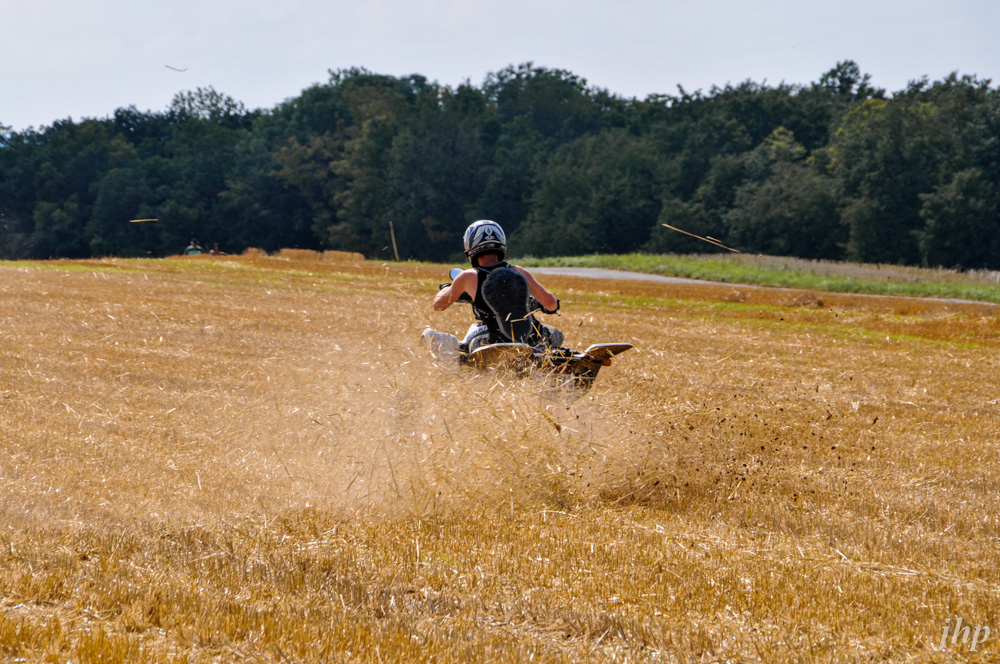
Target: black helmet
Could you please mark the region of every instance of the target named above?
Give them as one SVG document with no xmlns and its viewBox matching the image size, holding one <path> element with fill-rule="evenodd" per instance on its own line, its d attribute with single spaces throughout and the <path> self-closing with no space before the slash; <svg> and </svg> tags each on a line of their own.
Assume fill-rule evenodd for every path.
<svg viewBox="0 0 1000 664">
<path fill-rule="evenodd" d="M 464 235 L 464 246 L 466 254 L 471 263 L 475 266 L 475 258 L 481 254 L 493 252 L 499 254 L 500 261 L 504 259 L 507 248 L 505 235 L 503 230 L 496 222 L 489 220 L 478 220 L 468 227 Z"/>
</svg>

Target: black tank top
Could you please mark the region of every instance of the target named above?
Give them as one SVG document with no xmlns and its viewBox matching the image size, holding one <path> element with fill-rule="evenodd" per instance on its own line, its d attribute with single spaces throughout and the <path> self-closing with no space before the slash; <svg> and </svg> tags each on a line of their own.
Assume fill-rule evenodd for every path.
<svg viewBox="0 0 1000 664">
<path fill-rule="evenodd" d="M 495 265 L 487 267 L 476 266 L 478 280 L 475 297 L 473 303 L 473 308 L 476 319 L 483 322 L 489 330 L 491 343 L 495 343 L 502 338 L 499 325 L 493 312 L 484 299 L 482 295 L 482 285 L 489 276 L 491 272 L 497 269 L 510 267 L 507 262 L 500 262 Z"/>
</svg>

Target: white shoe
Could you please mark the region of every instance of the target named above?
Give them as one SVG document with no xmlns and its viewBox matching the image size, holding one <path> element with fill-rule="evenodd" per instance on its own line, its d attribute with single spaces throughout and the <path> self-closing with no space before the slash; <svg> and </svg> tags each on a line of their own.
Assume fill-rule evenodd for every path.
<svg viewBox="0 0 1000 664">
<path fill-rule="evenodd" d="M 459 342 L 457 336 L 450 334 L 439 332 L 428 327 L 421 335 L 427 341 L 431 354 L 436 358 L 442 360 L 456 360 L 460 357 Z"/>
</svg>

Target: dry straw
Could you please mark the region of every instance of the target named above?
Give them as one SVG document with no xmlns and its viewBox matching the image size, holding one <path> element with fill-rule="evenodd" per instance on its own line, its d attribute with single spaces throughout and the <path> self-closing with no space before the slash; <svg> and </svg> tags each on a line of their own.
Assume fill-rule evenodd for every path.
<svg viewBox="0 0 1000 664">
<path fill-rule="evenodd" d="M 538 381 L 469 373 L 433 363 L 419 342 L 425 324 L 458 332 L 468 324 L 468 311 L 429 312 L 442 268 L 317 260 L 305 271 L 279 256 L 250 252 L 209 261 L 106 261 L 0 265 L 0 432 L 0 660 L 61 662 L 370 661 L 960 661 L 997 659 L 997 641 L 936 652 L 946 620 L 997 627 L 996 576 L 1000 320 L 990 307 L 752 289 L 732 303 L 732 288 L 546 279 L 564 303 L 558 323 L 573 346 L 618 339 L 636 344 L 581 398 Z"/>
</svg>

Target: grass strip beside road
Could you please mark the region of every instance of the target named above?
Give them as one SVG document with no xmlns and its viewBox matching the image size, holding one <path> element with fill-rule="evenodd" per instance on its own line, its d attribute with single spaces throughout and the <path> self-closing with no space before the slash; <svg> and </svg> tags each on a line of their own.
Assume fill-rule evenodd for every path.
<svg viewBox="0 0 1000 664">
<path fill-rule="evenodd" d="M 625 254 L 621 255 L 595 255 L 538 259 L 529 257 L 516 259 L 518 263 L 527 267 L 588 267 L 614 269 L 735 284 L 743 284 L 833 292 L 911 297 L 927 297 L 1000 303 L 1000 272 L 976 272 L 883 265 L 868 265 L 764 256 L 674 255 Z"/>
</svg>

